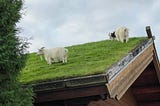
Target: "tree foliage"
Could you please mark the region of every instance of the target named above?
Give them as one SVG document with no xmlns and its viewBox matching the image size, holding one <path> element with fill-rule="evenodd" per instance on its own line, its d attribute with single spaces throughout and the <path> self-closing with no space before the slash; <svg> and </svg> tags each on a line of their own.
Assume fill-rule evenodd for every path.
<svg viewBox="0 0 160 106">
<path fill-rule="evenodd" d="M 23 5 L 23 1 L 21 0 L 0 0 L 0 106 L 31 106 L 32 104 L 32 91 L 31 89 L 22 87 L 18 80 L 18 76 L 20 72 L 25 65 L 27 54 L 26 56 L 25 51 L 29 43 L 21 41 L 18 36 L 16 36 L 18 32 L 18 27 L 17 29 L 16 24 L 20 19 L 22 14 L 21 14 L 20 10 L 21 10 Z"/>
</svg>

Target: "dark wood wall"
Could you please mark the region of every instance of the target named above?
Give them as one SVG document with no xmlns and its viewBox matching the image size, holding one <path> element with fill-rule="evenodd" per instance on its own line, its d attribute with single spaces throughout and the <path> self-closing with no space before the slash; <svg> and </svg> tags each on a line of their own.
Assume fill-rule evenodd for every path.
<svg viewBox="0 0 160 106">
<path fill-rule="evenodd" d="M 92 101 L 87 105 L 90 106 L 137 106 L 137 103 L 130 89 L 128 90 L 127 91 L 120 100 L 110 99 L 109 98 L 105 100 Z"/>
<path fill-rule="evenodd" d="M 132 94 L 131 90 L 128 90 L 124 95 L 119 101 L 114 99 L 108 99 L 110 98 L 106 99 L 104 94 L 103 96 L 101 95 L 100 97 L 100 95 L 88 97 L 78 98 L 66 100 L 59 101 L 53 102 L 55 101 L 48 102 L 38 103 L 34 105 L 37 106 L 137 106 L 136 100 L 134 98 Z"/>
<path fill-rule="evenodd" d="M 145 70 L 138 78 L 134 83 L 132 86 L 132 91 L 138 103 L 138 106 L 160 106 L 160 85 L 158 79 L 158 78 L 155 67 L 153 62 L 150 63 L 150 64 Z"/>
<path fill-rule="evenodd" d="M 35 106 L 87 106 L 90 101 L 96 101 L 101 99 L 101 96 L 97 95 L 98 96 L 93 96 L 87 97 L 77 98 L 65 100 L 57 101 L 51 101 L 47 102 L 35 103 Z"/>
<path fill-rule="evenodd" d="M 138 78 L 133 84 L 122 97 L 119 101 L 114 99 L 109 98 L 105 98 L 107 97 L 107 93 L 105 96 L 105 88 L 101 89 L 100 90 L 102 95 L 96 95 L 96 92 L 94 96 L 90 96 L 78 97 L 78 93 L 77 96 L 77 98 L 71 99 L 65 99 L 57 101 L 51 101 L 51 100 L 47 102 L 39 102 L 35 103 L 35 106 L 160 106 L 160 86 L 157 75 L 156 70 L 154 64 L 154 62 L 151 62 L 149 65 Z M 95 90 L 98 92 L 99 90 L 100 89 Z M 54 95 L 55 97 L 56 99 L 56 95 Z M 67 96 L 66 94 L 65 96 Z M 70 96 L 69 94 L 68 96 Z M 73 94 L 74 96 L 74 93 Z"/>
</svg>

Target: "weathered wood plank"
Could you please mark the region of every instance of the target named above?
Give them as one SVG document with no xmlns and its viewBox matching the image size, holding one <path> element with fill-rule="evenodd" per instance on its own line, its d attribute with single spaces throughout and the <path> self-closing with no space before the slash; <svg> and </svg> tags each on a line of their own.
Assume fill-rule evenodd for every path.
<svg viewBox="0 0 160 106">
<path fill-rule="evenodd" d="M 87 87 L 70 89 L 66 90 L 68 89 L 52 92 L 54 91 L 49 92 L 37 93 L 35 100 L 35 103 L 45 102 L 49 101 L 62 100 L 76 98 L 82 97 L 93 96 L 102 94 L 106 94 L 107 92 L 105 91 L 107 91 L 105 86 L 103 85 L 104 86 L 99 86 Z"/>
<path fill-rule="evenodd" d="M 159 82 L 160 84 L 160 66 L 157 54 L 156 49 L 152 52 L 154 52 L 153 58 L 154 62 L 153 60 L 156 71 Z"/>
<path fill-rule="evenodd" d="M 151 26 L 146 26 L 146 30 L 148 37 L 148 38 L 152 38 L 153 37 L 152 34 L 150 27 Z"/>
<path fill-rule="evenodd" d="M 142 94 L 134 96 L 136 97 L 136 98 L 139 103 L 144 102 L 149 102 L 160 101 L 160 93 L 145 93 L 147 94 Z"/>
<path fill-rule="evenodd" d="M 52 90 L 53 91 L 66 88 L 71 88 L 81 86 L 88 86 L 92 85 L 101 84 L 105 85 L 106 81 L 107 83 L 106 75 L 104 74 L 97 74 L 99 75 L 95 75 L 80 77 L 74 78 L 62 80 L 54 81 L 46 82 L 38 84 L 34 84 L 32 85 L 34 89 L 35 92 L 41 92 L 48 91 Z"/>
<path fill-rule="evenodd" d="M 156 49 L 155 50 L 154 48 L 154 53 L 153 57 L 154 59 L 154 63 L 156 70 L 159 81 L 160 84 L 160 66 L 157 54 Z M 146 26 L 146 33 L 147 31 L 148 38 L 152 38 L 154 40 L 155 39 L 153 35 L 152 37 L 152 34 L 150 26 Z M 153 41 L 154 47 L 155 48 L 155 45 Z"/>
<path fill-rule="evenodd" d="M 160 106 L 160 102 L 146 102 L 138 104 L 138 106 Z"/>
<path fill-rule="evenodd" d="M 87 105 L 82 105 L 85 106 L 137 106 L 137 103 L 133 95 L 132 96 L 132 92 L 129 90 L 131 89 L 127 90 L 127 91 L 119 101 L 115 99 L 111 98 L 109 98 L 105 100 L 100 100 L 92 101 Z M 76 106 L 75 104 L 74 106 Z"/>
<path fill-rule="evenodd" d="M 118 72 L 119 74 L 122 69 L 123 71 L 123 68 L 127 66 L 135 57 L 145 49 L 149 47 L 149 45 L 153 44 L 153 40 L 152 39 L 148 39 L 150 40 L 147 40 L 138 46 L 129 53 L 128 54 L 128 55 L 124 57 L 119 61 L 113 65 L 108 69 L 107 70 L 107 74 L 106 72 L 107 76 L 107 80 L 109 81 L 113 79 L 118 75 Z"/>
<path fill-rule="evenodd" d="M 106 84 L 109 94 L 111 98 L 117 98 L 119 100 L 127 90 L 133 83 L 144 70 L 149 64 L 153 59 L 153 45 L 150 45 L 147 49 L 143 51 L 144 52 L 139 55 L 139 56 L 135 58 L 135 60 L 130 63 L 126 68 L 117 75 L 115 79 L 114 79 L 110 82 L 107 84 Z"/>
<path fill-rule="evenodd" d="M 154 76 L 156 76 L 156 72 L 154 67 L 154 63 L 153 62 L 151 63 L 150 64 L 145 70 L 136 80 L 132 85 L 132 88 L 138 87 L 149 86 L 158 86 L 159 85 L 158 78 Z"/>
<path fill-rule="evenodd" d="M 152 87 L 148 86 L 149 87 L 144 86 L 146 87 L 139 87 L 132 89 L 133 94 L 137 95 L 150 94 L 155 93 L 159 93 L 160 96 L 160 86 L 150 86 Z M 159 99 L 160 99 L 160 98 L 159 97 Z"/>
</svg>

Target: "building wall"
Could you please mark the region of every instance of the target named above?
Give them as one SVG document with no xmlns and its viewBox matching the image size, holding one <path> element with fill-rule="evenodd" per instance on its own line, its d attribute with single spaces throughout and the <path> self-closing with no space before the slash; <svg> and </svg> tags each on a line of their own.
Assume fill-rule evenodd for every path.
<svg viewBox="0 0 160 106">
<path fill-rule="evenodd" d="M 118 102 L 117 100 L 108 98 L 104 100 L 100 97 L 102 96 L 97 96 L 87 97 L 72 99 L 68 100 L 56 101 L 47 102 L 43 103 L 38 103 L 34 105 L 37 106 L 137 106 L 137 104 L 133 95 L 132 94 L 131 90 L 128 90 Z"/>
<path fill-rule="evenodd" d="M 135 99 L 133 95 L 132 94 L 131 90 L 129 89 L 123 96 L 119 101 L 118 101 L 114 99 L 108 99 L 104 100 L 92 101 L 87 105 L 89 106 L 137 106 L 136 100 Z"/>
</svg>

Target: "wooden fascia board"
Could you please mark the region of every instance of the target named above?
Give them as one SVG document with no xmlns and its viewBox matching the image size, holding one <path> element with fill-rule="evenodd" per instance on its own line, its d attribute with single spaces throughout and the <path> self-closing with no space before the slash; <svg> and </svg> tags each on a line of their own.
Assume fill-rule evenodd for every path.
<svg viewBox="0 0 160 106">
<path fill-rule="evenodd" d="M 160 84 L 160 66 L 157 54 L 154 42 L 153 43 L 154 49 L 153 54 L 153 58 L 154 62 L 153 60 L 156 71 L 159 82 Z M 146 31 L 149 39 L 150 38 L 154 40 L 155 38 L 156 37 L 152 36 L 152 32 L 150 26 L 146 26 Z"/>
<path fill-rule="evenodd" d="M 56 81 L 47 82 L 38 84 L 34 84 L 32 85 L 34 89 L 35 92 L 39 93 L 49 91 L 54 91 L 52 92 L 59 90 L 71 88 L 78 88 L 78 87 L 80 88 L 92 86 L 95 85 L 93 86 L 101 85 L 105 85 L 105 84 L 107 81 L 106 75 L 102 74 L 98 74 L 100 75 L 94 75 L 90 76 L 80 77 L 68 79 Z"/>
<path fill-rule="evenodd" d="M 97 94 L 92 92 L 93 91 L 89 89 L 95 88 L 99 86 L 101 86 L 105 87 L 104 93 L 108 95 L 109 94 L 110 94 L 105 86 L 106 83 L 109 83 L 109 85 L 113 78 L 117 77 L 117 73 L 115 76 L 116 77 L 110 77 L 110 74 L 106 73 L 104 73 L 104 74 L 88 76 L 76 78 L 67 79 L 58 81 L 48 82 L 32 85 L 37 95 L 37 97 L 36 101 L 51 100 L 69 99 L 69 98 L 78 97 L 80 94 L 75 95 L 71 97 L 71 96 L 68 98 L 69 97 L 62 95 L 64 96 L 58 97 L 59 96 L 54 97 L 54 94 L 57 93 L 56 95 L 61 94 L 63 93 L 61 92 L 67 92 L 69 96 L 73 94 L 72 91 L 73 90 L 76 92 L 74 93 L 80 92 L 76 90 L 78 89 L 82 89 L 83 92 L 86 89 L 84 88 L 89 88 L 88 90 L 88 94 L 84 95 L 83 96 L 92 96 L 96 94 L 97 95 L 102 95 L 100 94 L 102 93 L 97 91 Z M 129 56 L 133 57 L 131 58 L 127 61 L 126 62 L 125 58 L 124 58 L 117 63 L 118 69 L 119 67 L 119 66 L 123 69 L 125 69 L 128 65 L 126 64 L 132 64 L 132 61 L 136 60 L 133 58 L 136 58 L 144 51 L 151 45 L 152 45 L 152 41 L 151 39 L 145 42 L 140 46 L 131 52 L 132 55 L 131 56 L 129 52 L 129 55 L 126 56 L 129 57 L 127 56 L 131 57 Z M 46 99 L 43 98 L 47 98 L 47 94 L 50 98 Z M 116 70 L 112 70 L 110 71 L 114 71 Z M 80 96 L 81 97 L 82 97 L 82 95 Z M 71 88 L 72 90 L 70 90 Z M 126 91 L 125 89 L 124 91 Z M 123 94 L 122 92 L 121 94 Z M 48 93 L 49 92 L 51 93 Z"/>
<path fill-rule="evenodd" d="M 45 92 L 37 93 L 35 99 L 35 103 L 46 102 L 50 101 L 63 100 L 71 99 L 76 98 L 84 97 L 93 96 L 101 95 L 105 95 L 107 94 L 106 90 L 107 91 L 105 86 L 103 85 L 98 85 L 100 86 L 95 86 L 87 87 L 79 88 L 67 89 L 56 91 L 49 91 Z"/>
<path fill-rule="evenodd" d="M 155 50 L 154 48 L 153 55 L 153 60 L 156 71 L 159 82 L 160 84 L 160 66 L 157 54 L 156 49 Z M 153 47 L 155 48 L 155 46 Z"/>
<path fill-rule="evenodd" d="M 139 106 L 160 106 L 160 102 L 156 101 L 152 101 L 154 102 L 147 102 L 139 103 Z"/>
<path fill-rule="evenodd" d="M 107 69 L 105 73 L 100 74 L 96 75 L 93 75 L 81 77 L 67 79 L 55 81 L 43 82 L 30 85 L 33 86 L 35 92 L 40 92 L 51 91 L 55 91 L 61 89 L 71 88 L 78 87 L 84 87 L 94 85 L 101 84 L 105 85 L 106 83 L 111 82 L 112 79 L 117 76 L 120 71 L 124 69 L 130 62 L 136 58 L 136 56 L 144 50 L 150 45 L 151 45 L 153 41 L 150 39 L 143 42 L 138 46 L 131 51 L 128 55 L 123 58 L 118 62 L 116 63 L 108 69 Z"/>
<path fill-rule="evenodd" d="M 139 87 L 132 89 L 133 94 L 136 95 L 149 94 L 160 94 L 160 87 L 158 86 L 146 86 L 148 87 L 144 86 L 146 87 Z"/>
<path fill-rule="evenodd" d="M 153 42 L 149 47 L 145 49 L 136 57 L 135 58 L 135 59 L 130 62 L 130 64 L 125 67 L 114 79 L 110 81 L 106 84 L 107 88 L 110 98 L 115 98 L 119 100 L 128 89 L 133 83 L 140 75 L 150 63 L 153 59 L 153 53 L 154 47 Z"/>
</svg>

